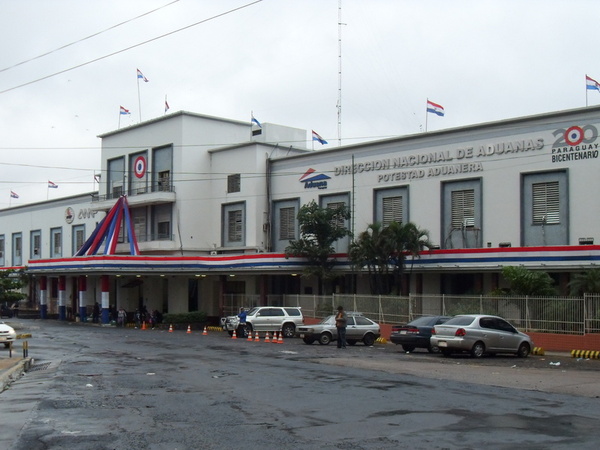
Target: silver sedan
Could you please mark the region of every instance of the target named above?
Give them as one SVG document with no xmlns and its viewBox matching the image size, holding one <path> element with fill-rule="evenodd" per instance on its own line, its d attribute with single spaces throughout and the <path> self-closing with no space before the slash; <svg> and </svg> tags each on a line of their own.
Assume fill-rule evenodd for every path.
<svg viewBox="0 0 600 450">
<path fill-rule="evenodd" d="M 346 340 L 349 345 L 355 345 L 358 341 L 362 341 L 366 346 L 371 346 L 380 336 L 380 326 L 375 322 L 359 313 L 348 312 L 347 317 Z M 316 341 L 323 345 L 327 345 L 338 338 L 336 324 L 334 314 L 325 318 L 319 323 L 312 325 L 305 325 L 297 327 L 296 332 L 296 336 L 302 338 L 305 343 L 309 345 Z"/>
<path fill-rule="evenodd" d="M 529 336 L 519 331 L 507 321 L 500 317 L 488 315 L 460 315 L 452 318 L 443 324 L 435 326 L 430 341 L 432 346 L 438 346 L 444 357 L 456 352 L 469 352 L 474 357 L 478 358 L 485 354 L 508 353 L 513 353 L 522 358 L 527 357 L 533 347 L 533 342 Z"/>
</svg>

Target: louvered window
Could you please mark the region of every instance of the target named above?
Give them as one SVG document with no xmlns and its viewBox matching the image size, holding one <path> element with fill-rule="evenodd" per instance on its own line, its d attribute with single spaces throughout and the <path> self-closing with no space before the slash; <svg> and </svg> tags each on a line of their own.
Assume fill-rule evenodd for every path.
<svg viewBox="0 0 600 450">
<path fill-rule="evenodd" d="M 295 239 L 295 217 L 296 215 L 294 207 L 286 207 L 280 209 L 280 219 L 279 240 L 291 240 Z"/>
<path fill-rule="evenodd" d="M 228 212 L 228 242 L 242 242 L 242 210 L 233 210 Z"/>
<path fill-rule="evenodd" d="M 344 218 L 340 215 L 338 215 L 332 219 L 332 225 L 338 228 L 343 228 L 344 226 Z M 345 202 L 333 202 L 327 204 L 327 208 L 332 209 L 336 209 L 341 208 L 345 206 Z"/>
<path fill-rule="evenodd" d="M 240 174 L 232 174 L 234 175 L 229 175 L 227 178 L 227 186 L 228 184 L 227 192 L 230 193 L 240 192 L 241 188 L 241 178 Z"/>
<path fill-rule="evenodd" d="M 473 189 L 463 190 L 452 191 L 451 196 L 451 205 L 452 209 L 451 213 L 452 225 L 452 229 L 461 229 L 475 226 L 475 200 L 474 202 L 475 194 Z"/>
<path fill-rule="evenodd" d="M 533 205 L 533 225 L 560 224 L 559 182 L 554 180 L 553 182 L 535 183 L 532 185 Z"/>
<path fill-rule="evenodd" d="M 402 223 L 403 211 L 403 205 L 401 195 L 396 197 L 385 197 L 382 199 L 383 207 L 383 226 L 386 227 L 392 222 Z"/>
</svg>

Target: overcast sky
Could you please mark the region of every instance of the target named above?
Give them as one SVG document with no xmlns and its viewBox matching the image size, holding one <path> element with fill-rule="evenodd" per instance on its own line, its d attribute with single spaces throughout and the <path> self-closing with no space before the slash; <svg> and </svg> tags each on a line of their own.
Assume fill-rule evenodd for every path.
<svg viewBox="0 0 600 450">
<path fill-rule="evenodd" d="M 18 0 L 0 0 L 0 209 L 97 190 L 92 175 L 100 169 L 100 140 L 97 135 L 164 115 L 165 95 L 172 112 L 183 110 L 249 122 L 252 110 L 257 120 L 307 129 L 307 147 L 311 149 L 310 132 L 312 128 L 330 143 L 322 148 L 338 145 L 337 109 L 339 77 L 338 0 Z M 585 74 L 600 81 L 599 28 L 600 0 L 343 0 L 341 33 L 342 95 L 342 144 L 425 132 L 427 98 L 445 107 L 445 117 L 427 115 L 428 131 L 586 106 L 600 104 L 600 92 L 585 90 Z M 136 68 L 150 81 L 137 83 Z M 131 111 L 131 116 L 119 116 L 120 105 Z M 49 180 L 59 185 L 58 189 L 47 189 Z M 11 190 L 20 198 L 10 198 Z"/>
</svg>

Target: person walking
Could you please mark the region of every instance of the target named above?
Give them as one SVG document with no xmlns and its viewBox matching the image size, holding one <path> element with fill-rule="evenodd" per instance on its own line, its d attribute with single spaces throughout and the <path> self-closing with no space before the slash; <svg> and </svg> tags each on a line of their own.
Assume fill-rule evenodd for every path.
<svg viewBox="0 0 600 450">
<path fill-rule="evenodd" d="M 341 305 L 338 307 L 338 311 L 335 317 L 337 332 L 338 336 L 337 343 L 337 348 L 346 348 L 346 335 L 347 317 L 346 313 Z"/>
</svg>

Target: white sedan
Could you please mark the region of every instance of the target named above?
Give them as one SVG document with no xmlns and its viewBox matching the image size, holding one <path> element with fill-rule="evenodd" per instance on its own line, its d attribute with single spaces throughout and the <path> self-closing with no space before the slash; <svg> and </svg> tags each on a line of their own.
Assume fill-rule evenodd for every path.
<svg viewBox="0 0 600 450">
<path fill-rule="evenodd" d="M 8 325 L 3 322 L 0 322 L 0 343 L 4 343 L 4 345 L 7 349 L 9 347 L 10 343 L 16 340 L 16 333 L 14 329 Z"/>
</svg>

